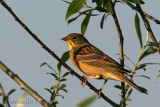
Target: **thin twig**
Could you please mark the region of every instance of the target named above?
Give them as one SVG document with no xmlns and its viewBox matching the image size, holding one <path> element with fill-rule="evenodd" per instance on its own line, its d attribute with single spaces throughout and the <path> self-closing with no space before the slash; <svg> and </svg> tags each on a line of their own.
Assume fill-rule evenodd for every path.
<svg viewBox="0 0 160 107">
<path fill-rule="evenodd" d="M 131 77 L 133 77 L 133 75 L 134 75 L 138 65 L 140 61 L 140 59 L 146 47 L 149 40 L 149 35 L 147 30 L 147 34 L 146 41 L 143 47 L 140 52 L 138 59 L 135 66 L 134 67 L 133 71 L 132 69 L 132 73 Z"/>
<path fill-rule="evenodd" d="M 22 89 L 28 93 L 36 100 L 42 105 L 45 107 L 49 107 L 49 105 L 45 99 L 41 97 L 38 93 L 31 88 L 22 80 L 21 81 L 21 77 L 20 79 L 19 76 L 15 74 L 6 66 L 0 61 L 0 69 L 1 69 L 9 76 L 18 84 L 19 84 L 19 85 L 21 88 Z"/>
<path fill-rule="evenodd" d="M 123 47 L 123 42 L 124 40 L 122 32 L 119 24 L 117 16 L 115 10 L 113 2 L 112 4 L 112 13 L 111 14 L 114 20 L 118 33 L 120 41 L 120 63 L 123 68 L 124 68 L 124 60 Z M 122 90 L 121 94 L 122 92 L 122 100 L 121 98 L 122 103 L 122 107 L 126 107 L 125 94 L 125 83 L 123 82 L 121 82 Z"/>
<path fill-rule="evenodd" d="M 57 81 L 56 90 L 54 95 L 53 96 L 52 101 L 54 102 L 59 90 L 60 80 L 60 72 L 59 70 L 58 77 L 59 79 Z"/>
<path fill-rule="evenodd" d="M 6 95 L 2 86 L 0 82 L 0 89 L 2 93 L 2 96 L 5 97 Z"/>
<path fill-rule="evenodd" d="M 143 13 L 143 10 L 142 10 L 140 5 L 138 4 L 136 4 L 137 8 L 138 9 L 143 20 L 145 26 L 152 40 L 156 45 L 157 50 L 159 53 L 160 55 L 160 46 L 157 41 L 154 35 L 150 26 L 150 24 Z"/>
<path fill-rule="evenodd" d="M 9 12 L 21 26 L 35 39 L 41 46 L 43 48 L 51 55 L 57 60 L 67 69 L 74 75 L 79 79 L 82 81 L 84 81 L 84 79 L 71 68 L 65 63 L 52 51 L 35 35 L 23 22 L 19 19 L 11 9 L 5 2 L 1 1 L 1 3 Z M 118 107 L 118 104 L 117 104 L 111 100 L 102 93 L 101 92 L 101 97 L 110 104 L 115 107 Z M 88 87 L 92 90 L 97 93 L 100 91 L 93 86 L 93 85 L 88 82 L 85 84 L 89 86 Z"/>
<path fill-rule="evenodd" d="M 3 97 L 7 97 L 3 88 L 0 82 L 0 90 L 2 91 L 2 95 Z M 7 103 L 7 107 L 11 107 L 10 106 L 8 99 L 7 98 L 6 105 Z"/>
<path fill-rule="evenodd" d="M 153 21 L 157 24 L 160 24 L 160 21 L 152 16 L 144 12 L 143 13 L 144 15 Z M 121 0 L 133 9 L 139 12 L 140 12 L 138 8 L 126 0 Z"/>
<path fill-rule="evenodd" d="M 140 61 L 140 59 L 147 45 L 149 40 L 149 35 L 147 30 L 147 34 L 146 41 L 143 47 L 140 51 L 140 53 L 137 61 L 135 65 L 134 66 L 133 71 L 132 69 L 132 74 L 130 75 L 130 79 L 132 82 L 133 78 L 134 74 L 135 75 L 137 68 L 138 65 Z M 127 92 L 130 86 L 126 88 L 126 92 Z"/>
</svg>

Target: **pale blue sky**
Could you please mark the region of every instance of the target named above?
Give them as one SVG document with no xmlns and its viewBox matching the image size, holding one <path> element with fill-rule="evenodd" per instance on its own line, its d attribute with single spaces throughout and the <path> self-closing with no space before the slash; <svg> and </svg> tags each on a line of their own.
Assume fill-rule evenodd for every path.
<svg viewBox="0 0 160 107">
<path fill-rule="evenodd" d="M 0 60 L 8 66 L 13 72 L 17 74 L 30 86 L 35 90 L 43 97 L 48 101 L 50 97 L 48 92 L 43 89 L 45 88 L 49 88 L 57 82 L 49 75 L 46 75 L 46 72 L 52 72 L 46 67 L 40 68 L 40 63 L 46 62 L 50 65 L 56 70 L 57 61 L 37 44 L 33 39 L 13 18 L 0 4 L 0 27 L 1 31 L 0 36 Z M 80 33 L 81 23 L 84 17 L 85 16 L 80 17 L 77 21 L 68 26 L 65 20 L 65 14 L 69 5 L 59 0 L 46 0 L 48 1 L 40 0 L 6 0 L 5 2 L 9 5 L 21 20 L 52 50 L 60 57 L 63 53 L 68 50 L 67 44 L 60 39 L 70 33 Z M 119 53 L 119 40 L 118 36 L 113 20 L 111 16 L 107 17 L 107 19 L 104 24 L 104 28 L 102 31 L 99 26 L 100 20 L 103 14 L 99 15 L 101 16 L 91 18 L 87 31 L 85 35 L 88 40 L 97 47 L 117 61 L 119 62 L 118 56 L 114 55 Z M 160 82 L 159 80 L 157 84 L 153 83 L 155 79 L 158 74 L 158 70 L 160 70 L 160 66 L 148 66 L 145 73 L 141 70 L 136 74 L 144 74 L 152 78 L 150 80 L 143 78 L 135 77 L 135 83 L 144 87 L 148 89 L 149 95 L 141 94 L 135 88 L 130 98 L 134 101 L 129 102 L 129 107 L 148 107 L 152 106 L 157 107 L 159 104 L 160 92 L 159 94 Z M 134 26 L 134 17 L 136 12 L 129 7 L 124 4 L 119 3 L 116 7 L 117 14 L 122 30 L 124 37 L 124 53 L 129 57 L 136 63 L 140 50 L 139 42 L 138 41 Z M 57 100 L 60 102 L 57 107 L 73 107 L 84 99 L 94 94 L 87 86 L 83 87 L 79 84 L 82 83 L 74 76 L 68 76 L 66 84 L 67 86 L 68 94 L 62 93 L 66 99 L 58 98 Z M 17 84 L 12 80 L 4 73 L 0 69 L 0 81 L 4 88 L 6 93 L 14 87 L 17 91 L 10 96 L 10 101 L 17 101 L 23 92 Z M 120 82 L 110 80 L 104 88 L 103 93 L 114 101 L 119 103 L 120 99 L 118 95 L 120 91 L 112 86 L 116 84 L 120 84 Z M 160 1 L 156 0 L 152 1 L 146 0 L 146 5 L 142 6 L 143 10 L 149 14 L 150 14 L 160 20 L 159 7 Z M 90 107 L 111 107 L 111 105 L 106 102 L 102 99 L 97 99 Z M 150 20 L 152 29 L 158 41 L 160 39 L 160 26 Z M 148 62 L 159 62 L 160 56 L 156 54 L 144 59 L 141 63 Z M 89 80 L 95 87 L 100 88 L 103 83 L 103 81 L 91 79 Z M 29 96 L 28 95 L 27 99 L 34 102 L 34 104 L 26 104 L 25 107 L 39 107 L 40 105 L 36 103 L 34 99 Z M 146 32 L 141 19 L 141 24 L 143 39 L 144 43 L 146 39 Z M 85 75 L 78 71 L 69 60 L 67 63 L 70 66 L 77 72 L 81 75 Z M 125 64 L 133 68 L 132 64 L 125 59 Z M 67 71 L 64 67 L 62 70 L 63 73 Z M 12 107 L 16 106 L 12 103 Z M 1 97 L 0 100 L 1 103 Z"/>
</svg>

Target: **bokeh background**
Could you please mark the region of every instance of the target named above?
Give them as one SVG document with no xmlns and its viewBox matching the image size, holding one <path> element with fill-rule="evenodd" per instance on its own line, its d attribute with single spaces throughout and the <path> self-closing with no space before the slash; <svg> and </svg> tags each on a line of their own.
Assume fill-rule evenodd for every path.
<svg viewBox="0 0 160 107">
<path fill-rule="evenodd" d="M 40 65 L 44 62 L 46 62 L 50 65 L 57 71 L 57 61 L 43 49 L 39 45 L 14 19 L 2 5 L 0 5 L 0 60 L 10 68 L 13 72 L 17 74 L 30 86 L 40 94 L 44 98 L 49 101 L 51 95 L 43 88 L 49 88 L 57 82 L 51 76 L 46 74 L 48 72 L 52 72 L 49 68 L 45 66 L 40 69 Z M 80 33 L 81 29 L 81 23 L 84 17 L 84 16 L 81 17 L 76 21 L 67 26 L 67 22 L 65 20 L 65 16 L 68 6 L 69 5 L 60 0 L 46 0 L 48 1 L 40 0 L 6 0 L 5 2 L 10 6 L 17 15 L 39 38 L 52 50 L 60 57 L 64 52 L 68 50 L 67 44 L 60 39 L 70 33 Z M 95 17 L 91 17 L 85 36 L 91 43 L 100 49 L 105 53 L 110 56 L 114 59 L 119 62 L 119 56 L 115 55 L 119 52 L 119 40 L 115 25 L 113 20 L 111 16 L 108 16 L 104 24 L 104 29 L 100 29 L 100 20 L 103 14 L 98 15 L 100 16 Z M 135 77 L 134 80 L 138 85 L 145 87 L 148 91 L 149 95 L 142 94 L 134 89 L 133 93 L 130 98 L 132 99 L 128 107 L 157 107 L 159 104 L 160 92 L 159 94 L 160 82 L 154 83 L 156 77 L 160 69 L 160 65 L 154 66 L 148 66 L 146 73 L 142 70 L 138 71 L 137 74 L 143 74 L 148 76 L 152 79 L 149 80 L 145 78 Z M 116 6 L 116 10 L 117 14 L 124 37 L 124 53 L 129 57 L 135 62 L 137 61 L 140 51 L 140 47 L 138 39 L 136 33 L 134 25 L 134 19 L 136 11 L 132 10 L 131 8 L 124 4 L 118 3 Z M 81 83 L 75 76 L 67 76 L 68 81 L 66 82 L 68 93 L 62 93 L 65 97 L 63 100 L 60 96 L 57 100 L 60 102 L 57 107 L 73 107 L 80 102 L 86 98 L 95 94 L 86 86 L 82 88 Z M 0 81 L 6 93 L 12 89 L 16 89 L 16 92 L 13 93 L 10 98 L 10 103 L 12 107 L 16 106 L 16 102 L 19 98 L 24 92 L 17 84 L 2 71 L 0 69 Z M 119 103 L 120 99 L 120 91 L 112 86 L 116 85 L 121 83 L 120 82 L 109 80 L 107 84 L 104 88 L 103 93 L 114 101 Z M 146 4 L 141 7 L 144 11 L 158 19 L 160 19 L 159 8 L 160 1 L 158 0 L 150 1 L 152 0 L 145 0 Z M 158 41 L 160 40 L 160 26 L 150 20 L 149 21 L 154 33 Z M 110 107 L 110 105 L 101 98 L 95 101 L 90 107 Z M 145 58 L 141 63 L 148 62 L 160 62 L 160 58 L 158 53 Z M 33 102 L 33 104 L 29 103 L 24 105 L 26 107 L 40 107 L 41 105 L 36 102 L 33 98 L 28 95 L 27 100 Z M 103 83 L 104 82 L 100 80 L 91 79 L 87 81 L 92 83 L 95 87 L 100 88 Z M 141 19 L 141 27 L 143 39 L 143 42 L 145 42 L 147 32 Z M 84 75 L 74 67 L 70 60 L 66 62 L 70 66 L 77 72 L 81 75 Z M 133 68 L 133 67 L 129 61 L 125 60 L 125 64 Z M 65 68 L 61 68 L 63 73 L 67 71 Z M 2 100 L 0 97 L 0 103 Z"/>
</svg>

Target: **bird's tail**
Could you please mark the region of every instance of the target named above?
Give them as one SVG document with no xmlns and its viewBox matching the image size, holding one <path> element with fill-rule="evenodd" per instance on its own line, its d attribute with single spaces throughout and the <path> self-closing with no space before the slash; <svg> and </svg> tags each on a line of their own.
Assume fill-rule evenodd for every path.
<svg viewBox="0 0 160 107">
<path fill-rule="evenodd" d="M 107 79 L 109 76 L 109 80 L 110 79 L 116 80 L 124 82 L 133 87 L 139 91 L 143 93 L 148 94 L 146 89 L 143 88 L 139 86 L 134 83 L 121 73 L 120 73 L 116 71 L 117 72 L 112 71 L 112 73 L 108 73 L 105 75 Z"/>
<path fill-rule="evenodd" d="M 148 94 L 146 89 L 143 88 L 137 85 L 131 81 L 126 77 L 122 74 L 124 76 L 122 80 L 121 78 L 121 81 L 124 82 L 133 87 L 142 93 Z"/>
</svg>

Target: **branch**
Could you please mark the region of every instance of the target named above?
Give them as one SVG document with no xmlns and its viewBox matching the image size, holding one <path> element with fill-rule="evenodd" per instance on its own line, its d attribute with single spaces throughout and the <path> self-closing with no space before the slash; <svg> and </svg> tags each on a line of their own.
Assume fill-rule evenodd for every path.
<svg viewBox="0 0 160 107">
<path fill-rule="evenodd" d="M 0 1 L 1 3 L 8 11 L 15 19 L 31 36 L 40 44 L 42 48 L 43 48 L 51 55 L 57 60 L 67 69 L 80 80 L 83 81 L 85 80 L 77 73 L 65 63 L 52 51 L 35 35 L 23 22 L 19 19 L 7 4 L 1 0 Z M 106 101 L 112 105 L 112 106 L 117 107 L 118 107 L 118 104 L 117 104 L 111 100 L 102 93 L 101 92 L 101 97 Z M 97 93 L 99 92 L 98 89 L 97 89 L 91 84 L 87 81 L 86 86 L 87 84 L 89 88 Z"/>
<path fill-rule="evenodd" d="M 144 15 L 153 21 L 157 24 L 160 24 L 160 21 L 152 16 L 144 12 L 143 13 Z M 126 0 L 121 0 L 133 9 L 139 12 L 140 12 L 140 10 L 132 4 Z"/>
<path fill-rule="evenodd" d="M 115 10 L 113 2 L 112 3 L 112 13 L 111 14 L 114 20 L 118 33 L 120 41 L 120 63 L 123 68 L 124 68 L 124 60 L 123 47 L 123 42 L 124 40 L 122 32 L 119 24 L 117 16 Z M 121 101 L 122 103 L 122 107 L 125 107 L 126 106 L 125 95 L 125 83 L 123 82 L 121 82 L 122 89 L 121 94 L 122 92 L 122 97 Z"/>
<path fill-rule="evenodd" d="M 9 76 L 18 84 L 19 84 L 19 85 L 21 88 L 22 89 L 28 93 L 36 100 L 42 105 L 45 107 L 48 107 L 49 105 L 46 100 L 45 100 L 35 91 L 27 85 L 24 81 L 20 79 L 18 75 L 14 74 L 11 70 L 0 61 L 0 69 L 1 69 Z"/>
<path fill-rule="evenodd" d="M 142 10 L 140 5 L 138 4 L 136 4 L 137 8 L 138 9 L 141 16 L 143 20 L 145 26 L 152 40 L 156 45 L 157 50 L 159 53 L 160 55 L 160 46 L 157 41 L 153 33 L 149 23 L 144 14 Z"/>
</svg>

